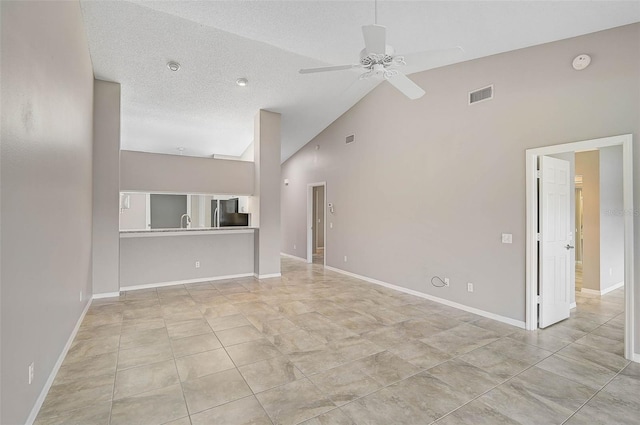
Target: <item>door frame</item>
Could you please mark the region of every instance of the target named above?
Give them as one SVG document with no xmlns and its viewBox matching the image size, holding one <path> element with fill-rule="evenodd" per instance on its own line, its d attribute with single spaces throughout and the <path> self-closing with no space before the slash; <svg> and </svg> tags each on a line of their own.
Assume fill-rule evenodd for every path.
<svg viewBox="0 0 640 425">
<path fill-rule="evenodd" d="M 638 361 L 634 353 L 634 247 L 633 198 L 633 154 L 632 149 L 633 139 L 631 134 L 622 135 L 530 149 L 526 149 L 526 305 L 525 326 L 528 331 L 538 329 L 538 297 L 537 293 L 538 271 L 538 257 L 537 236 L 538 210 L 537 171 L 538 157 L 544 155 L 550 155 L 568 152 L 576 152 L 614 146 L 622 146 L 623 152 L 623 204 L 625 237 L 624 242 L 624 253 L 625 269 L 624 273 L 625 293 L 625 359 Z"/>
<path fill-rule="evenodd" d="M 311 183 L 307 184 L 307 229 L 306 236 L 307 236 L 306 263 L 312 263 L 313 259 L 313 225 L 316 223 L 313 223 L 313 187 L 324 187 L 323 203 L 325 220 L 324 221 L 324 261 L 323 265 L 326 265 L 327 251 L 327 241 L 326 236 L 327 224 L 327 205 L 326 201 L 327 197 L 327 192 L 326 181 L 321 182 Z"/>
</svg>

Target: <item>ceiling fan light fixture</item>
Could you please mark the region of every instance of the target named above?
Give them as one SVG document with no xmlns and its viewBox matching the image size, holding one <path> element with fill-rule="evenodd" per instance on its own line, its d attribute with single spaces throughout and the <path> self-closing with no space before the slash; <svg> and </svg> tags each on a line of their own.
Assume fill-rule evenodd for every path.
<svg viewBox="0 0 640 425">
<path fill-rule="evenodd" d="M 181 66 L 178 62 L 172 61 L 171 61 L 167 63 L 167 68 L 173 72 L 177 72 L 181 67 Z"/>
<path fill-rule="evenodd" d="M 383 77 L 386 79 L 388 79 L 398 75 L 399 73 L 398 71 L 391 69 L 385 69 L 383 73 Z"/>
</svg>

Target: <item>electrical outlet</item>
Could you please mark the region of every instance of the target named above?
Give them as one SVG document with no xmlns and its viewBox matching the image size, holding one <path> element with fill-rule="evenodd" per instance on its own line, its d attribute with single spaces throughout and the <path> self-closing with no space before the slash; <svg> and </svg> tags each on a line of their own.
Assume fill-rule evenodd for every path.
<svg viewBox="0 0 640 425">
<path fill-rule="evenodd" d="M 293 247 L 294 250 L 298 249 L 297 248 L 296 244 L 294 244 Z"/>
<path fill-rule="evenodd" d="M 347 256 L 344 256 L 344 262 L 347 262 Z"/>
<path fill-rule="evenodd" d="M 512 234 L 503 233 L 502 236 L 502 243 L 507 244 L 511 244 L 512 242 Z"/>
<path fill-rule="evenodd" d="M 328 227 L 333 228 L 333 224 L 334 223 L 330 222 L 330 226 Z"/>
<path fill-rule="evenodd" d="M 28 384 L 32 384 L 32 383 L 34 379 L 34 362 L 33 362 L 29 365 L 28 370 Z"/>
<path fill-rule="evenodd" d="M 445 276 L 444 281 L 444 286 L 448 287 L 450 286 L 450 282 L 449 278 L 446 278 Z"/>
<path fill-rule="evenodd" d="M 83 299 L 83 294 L 81 289 L 79 293 L 79 297 L 80 303 Z"/>
<path fill-rule="evenodd" d="M 474 292 L 474 288 L 473 283 L 469 282 L 468 284 L 467 282 L 467 291 L 470 292 Z"/>
<path fill-rule="evenodd" d="M 200 268 L 200 261 L 196 261 L 195 264 L 195 268 Z"/>
</svg>

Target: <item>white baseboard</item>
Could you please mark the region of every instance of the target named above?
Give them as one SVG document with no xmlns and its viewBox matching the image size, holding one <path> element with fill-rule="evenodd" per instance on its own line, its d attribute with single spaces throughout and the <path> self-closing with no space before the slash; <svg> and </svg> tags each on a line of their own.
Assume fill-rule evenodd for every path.
<svg viewBox="0 0 640 425">
<path fill-rule="evenodd" d="M 254 273 L 253 276 L 258 279 L 264 279 L 281 277 L 281 273 L 276 273 L 260 275 Z"/>
<path fill-rule="evenodd" d="M 89 299 L 74 328 L 56 362 L 29 415 L 26 421 L 25 425 L 32 425 L 36 418 L 54 381 L 57 374 L 67 354 L 85 316 L 93 300 Z"/>
<path fill-rule="evenodd" d="M 570 304 L 570 309 L 575 309 L 577 307 L 577 303 L 575 302 L 574 302 Z"/>
<path fill-rule="evenodd" d="M 175 281 L 161 282 L 148 284 L 136 285 L 128 286 L 119 288 L 122 291 L 129 291 L 142 289 L 146 289 L 170 286 L 194 283 L 199 283 L 211 281 L 231 279 L 237 278 L 250 277 L 254 276 L 254 273 L 246 273 L 242 274 L 231 275 L 211 277 L 192 279 Z"/>
<path fill-rule="evenodd" d="M 107 293 L 93 294 L 92 299 L 96 300 L 97 299 L 110 298 L 114 297 L 118 297 L 120 294 L 120 292 L 111 292 Z"/>
<path fill-rule="evenodd" d="M 624 281 L 619 282 L 601 291 L 601 295 L 604 295 L 617 289 L 624 287 Z"/>
<path fill-rule="evenodd" d="M 580 292 L 591 295 L 598 295 L 598 296 L 602 295 L 600 291 L 598 290 L 594 290 L 586 288 L 581 288 Z"/>
<path fill-rule="evenodd" d="M 634 353 L 633 356 L 632 360 L 633 362 L 640 363 L 640 353 Z"/>
<path fill-rule="evenodd" d="M 458 303 L 407 288 L 402 287 L 378 280 L 339 269 L 329 266 L 325 266 L 325 269 L 331 270 L 345 275 L 353 277 L 372 283 L 412 295 L 426 299 L 455 308 L 508 324 L 514 326 L 524 329 L 525 327 L 525 322 L 506 317 Z"/>
<path fill-rule="evenodd" d="M 580 291 L 586 294 L 597 295 L 601 296 L 620 288 L 624 286 L 624 281 L 617 283 L 601 291 L 599 290 L 595 290 L 582 287 Z"/>
<path fill-rule="evenodd" d="M 280 255 L 284 257 L 289 258 L 296 260 L 301 261 L 306 263 L 308 259 L 281 252 Z"/>
</svg>

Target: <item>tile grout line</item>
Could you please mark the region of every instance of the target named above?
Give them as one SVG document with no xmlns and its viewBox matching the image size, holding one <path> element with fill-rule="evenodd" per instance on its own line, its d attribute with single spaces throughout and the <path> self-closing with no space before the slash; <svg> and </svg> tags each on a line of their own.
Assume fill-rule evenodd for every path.
<svg viewBox="0 0 640 425">
<path fill-rule="evenodd" d="M 481 397 L 489 392 L 515 378 L 530 369 L 556 354 L 566 358 L 566 357 L 559 353 L 562 350 L 577 342 L 573 341 L 555 351 L 545 350 L 552 353 L 551 355 L 544 358 L 528 367 L 520 372 L 488 390 L 471 400 L 432 422 L 432 424 L 451 414 Z M 564 421 L 561 423 L 563 424 L 573 416 L 596 395 L 601 391 L 617 376 L 626 368 L 629 363 L 619 371 L 619 372 L 597 391 Z M 561 376 L 563 375 L 558 375 L 563 378 L 580 385 L 587 386 L 584 384 L 578 383 L 572 379 Z M 531 344 L 527 344 L 540 349 L 546 350 L 545 349 Z M 608 321 L 593 329 L 597 329 Z M 500 339 L 510 337 L 506 335 Z M 586 333 L 585 336 L 591 333 L 593 331 Z M 555 374 L 554 372 L 544 371 Z"/>
<path fill-rule="evenodd" d="M 586 405 L 602 391 L 604 390 L 606 386 L 610 384 L 615 378 L 619 376 L 622 371 L 629 365 L 627 364 L 626 366 L 622 368 L 619 372 L 615 374 L 615 376 L 610 379 L 588 399 L 577 409 L 565 420 L 561 423 L 564 424 L 568 421 L 574 416 Z"/>
<path fill-rule="evenodd" d="M 109 412 L 108 423 L 111 424 L 112 418 L 114 400 L 116 388 L 116 383 L 118 371 L 118 367 L 120 355 L 120 346 L 122 338 L 122 328 L 124 321 L 124 309 L 123 307 L 122 316 L 122 320 L 120 323 L 120 331 L 118 337 L 118 346 L 116 358 L 116 365 L 114 373 L 112 394 L 110 402 L 110 407 Z M 125 297 L 126 299 L 126 292 Z"/>
<path fill-rule="evenodd" d="M 251 391 L 251 395 L 234 400 L 232 400 L 222 404 L 222 405 L 226 404 L 242 399 L 252 396 L 258 403 L 273 425 L 273 420 L 260 401 L 242 373 L 240 371 L 239 367 L 227 351 L 227 347 L 220 341 L 222 347 L 234 366 L 236 371 L 240 376 L 249 390 Z M 245 312 L 240 311 L 240 313 L 244 319 L 251 323 L 251 326 L 255 328 L 255 327 L 247 318 L 244 313 Z M 207 323 L 216 337 L 217 335 L 207 320 Z M 209 409 L 216 408 L 220 406 L 215 406 Z M 254 277 L 253 280 L 259 280 Z M 210 410 L 206 409 L 202 411 Z M 232 344 L 235 345 L 240 345 L 238 344 Z"/>
</svg>

